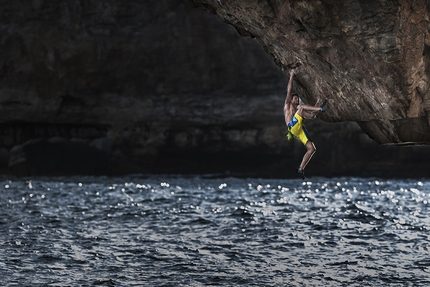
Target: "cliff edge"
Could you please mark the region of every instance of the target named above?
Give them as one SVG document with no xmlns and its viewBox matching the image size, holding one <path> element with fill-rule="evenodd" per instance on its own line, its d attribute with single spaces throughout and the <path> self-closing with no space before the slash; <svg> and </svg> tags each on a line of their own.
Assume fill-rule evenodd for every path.
<svg viewBox="0 0 430 287">
<path fill-rule="evenodd" d="M 257 38 L 274 61 L 288 73 L 288 68 L 299 66 L 300 72 L 297 76 L 297 84 L 301 95 L 307 102 L 315 102 L 318 97 L 326 97 L 330 103 L 330 111 L 320 118 L 327 122 L 354 121 L 373 139 L 379 144 L 430 144 L 430 93 L 429 89 L 430 49 L 429 16 L 430 4 L 423 0 L 414 1 L 410 0 L 391 1 L 383 0 L 370 1 L 358 0 L 336 1 L 329 0 L 293 1 L 271 0 L 264 1 L 256 0 L 190 0 L 194 5 L 204 8 L 217 15 L 221 20 L 234 26 L 241 35 Z"/>
</svg>

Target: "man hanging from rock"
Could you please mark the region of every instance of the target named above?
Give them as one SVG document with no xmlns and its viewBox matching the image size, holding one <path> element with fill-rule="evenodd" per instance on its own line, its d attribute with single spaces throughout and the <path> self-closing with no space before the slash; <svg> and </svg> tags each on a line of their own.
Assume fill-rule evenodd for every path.
<svg viewBox="0 0 430 287">
<path fill-rule="evenodd" d="M 294 137 L 300 140 L 305 146 L 307 150 L 300 165 L 297 170 L 297 173 L 301 176 L 304 181 L 305 178 L 304 169 L 309 162 L 316 151 L 316 148 L 314 144 L 311 140 L 305 127 L 303 124 L 305 118 L 315 118 L 318 112 L 325 112 L 326 108 L 326 99 L 320 106 L 320 100 L 319 98 L 315 106 L 311 106 L 302 104 L 300 105 L 298 93 L 293 92 L 293 78 L 295 73 L 295 69 L 290 70 L 290 77 L 287 89 L 287 93 L 284 106 L 284 112 L 285 120 L 288 130 L 286 136 L 291 141 Z"/>
</svg>

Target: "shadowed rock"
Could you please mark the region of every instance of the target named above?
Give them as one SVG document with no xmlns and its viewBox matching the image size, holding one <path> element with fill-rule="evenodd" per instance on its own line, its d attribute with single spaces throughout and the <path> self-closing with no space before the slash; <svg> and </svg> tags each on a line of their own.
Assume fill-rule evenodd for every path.
<svg viewBox="0 0 430 287">
<path fill-rule="evenodd" d="M 300 142 L 289 142 L 284 138 L 285 128 L 282 106 L 284 102 L 288 68 L 301 64 L 295 85 L 306 104 L 313 104 L 318 95 L 329 99 L 328 111 L 318 119 L 305 123 L 318 150 L 309 167 L 308 175 L 343 175 L 347 174 L 388 175 L 388 171 L 405 176 L 405 171 L 415 176 L 427 172 L 429 150 L 424 147 L 395 147 L 379 146 L 360 130 L 355 121 L 379 143 L 428 143 L 426 61 L 427 49 L 423 47 L 421 14 L 427 13 L 420 2 L 349 1 L 193 1 L 199 6 L 204 6 L 235 26 L 240 33 L 258 38 L 241 37 L 232 26 L 222 23 L 215 15 L 193 7 L 186 0 L 40 1 L 0 1 L 0 54 L 0 173 L 20 170 L 25 174 L 99 174 L 109 170 L 106 174 L 153 173 L 213 173 L 250 174 L 285 177 L 296 176 L 292 173 L 303 156 L 304 148 Z M 62 138 L 64 142 L 46 141 L 54 138 Z M 94 151 L 94 156 L 84 156 Z"/>
<path fill-rule="evenodd" d="M 11 157 L 9 161 L 9 167 L 14 174 L 21 175 L 99 175 L 109 174 L 109 165 L 107 153 L 85 144 L 77 142 L 66 141 L 46 140 L 34 140 L 14 148 L 11 153 Z"/>
</svg>

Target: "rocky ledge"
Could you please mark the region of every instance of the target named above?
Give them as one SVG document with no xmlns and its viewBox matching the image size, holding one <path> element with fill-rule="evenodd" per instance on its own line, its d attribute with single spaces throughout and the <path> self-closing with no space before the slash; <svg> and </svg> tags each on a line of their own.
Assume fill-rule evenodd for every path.
<svg viewBox="0 0 430 287">
<path fill-rule="evenodd" d="M 346 121 L 355 121 L 375 141 L 382 144 L 430 144 L 430 92 L 429 88 L 430 66 L 430 32 L 429 26 L 430 6 L 426 0 L 402 0 L 398 1 L 378 0 L 373 1 L 353 0 L 343 1 L 321 0 L 297 0 L 293 1 L 273 0 L 262 1 L 258 0 L 191 0 L 194 5 L 205 8 L 236 28 L 241 35 L 255 37 L 280 67 L 288 68 L 300 66 L 297 82 L 301 95 L 309 102 L 315 102 L 319 96 L 327 97 L 331 107 L 330 112 L 321 117 L 325 121 L 331 122 Z"/>
</svg>

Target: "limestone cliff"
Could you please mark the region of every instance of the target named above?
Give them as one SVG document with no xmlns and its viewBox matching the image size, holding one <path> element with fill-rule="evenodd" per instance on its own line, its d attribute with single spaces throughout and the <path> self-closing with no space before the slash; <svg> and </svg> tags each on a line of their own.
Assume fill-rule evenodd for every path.
<svg viewBox="0 0 430 287">
<path fill-rule="evenodd" d="M 286 69 L 300 65 L 300 71 L 297 82 L 301 94 L 307 101 L 313 103 L 320 96 L 328 98 L 330 105 L 330 112 L 321 117 L 325 122 L 352 121 L 358 122 L 363 130 L 378 143 L 389 144 L 430 144 L 430 96 L 429 83 L 430 51 L 429 12 L 430 6 L 426 0 L 377 0 L 373 1 L 357 0 L 336 1 L 328 0 L 266 0 L 191 0 L 196 6 L 200 6 L 214 13 L 224 21 L 234 26 L 243 35 L 257 38 L 278 65 Z"/>
<path fill-rule="evenodd" d="M 424 147 L 399 148 L 378 145 L 367 137 L 354 122 L 341 122 L 345 120 L 356 121 L 379 142 L 427 142 L 427 132 L 419 138 L 402 125 L 425 131 L 426 81 L 413 81 L 426 75 L 425 60 L 415 68 L 399 58 L 403 50 L 400 41 L 420 44 L 418 7 L 402 10 L 391 2 L 371 13 L 376 4 L 358 4 L 352 1 L 339 8 L 330 2 L 286 1 L 232 1 L 194 2 L 208 8 L 236 26 L 241 33 L 259 37 L 241 37 L 231 25 L 223 24 L 215 15 L 194 7 L 186 0 L 43 1 L 0 1 L 0 173 L 12 173 L 22 175 L 43 175 L 153 173 L 211 173 L 226 172 L 285 177 L 292 177 L 305 149 L 300 142 L 289 142 L 284 138 L 285 126 L 282 110 L 287 80 L 282 70 L 302 62 L 296 83 L 305 101 L 312 102 L 322 92 L 330 99 L 329 111 L 322 118 L 306 123 L 318 150 L 307 170 L 309 175 L 427 175 L 429 150 Z M 407 21 L 397 24 L 400 11 L 402 17 L 416 21 L 416 29 Z M 417 51 L 411 64 L 421 60 Z M 375 30 L 366 37 L 364 27 Z M 391 24 L 382 29 L 380 21 Z"/>
</svg>

